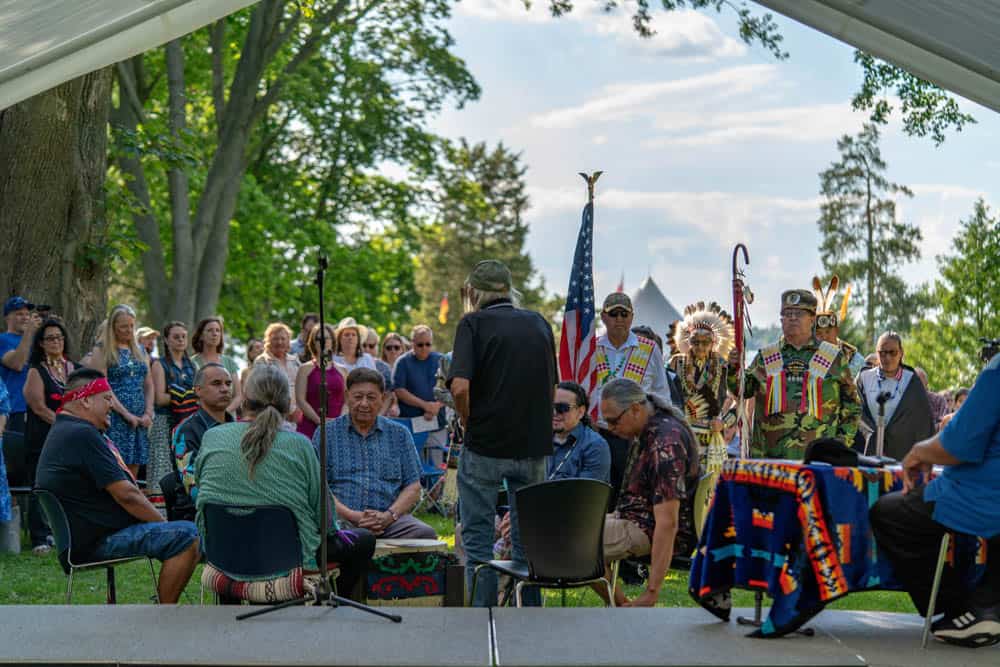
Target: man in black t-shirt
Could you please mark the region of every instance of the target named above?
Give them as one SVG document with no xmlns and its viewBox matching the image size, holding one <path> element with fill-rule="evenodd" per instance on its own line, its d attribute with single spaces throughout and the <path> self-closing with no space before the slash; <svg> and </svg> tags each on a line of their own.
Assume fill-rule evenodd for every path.
<svg viewBox="0 0 1000 667">
<path fill-rule="evenodd" d="M 552 404 L 557 381 L 554 339 L 550 325 L 538 313 L 514 307 L 510 270 L 499 261 L 485 260 L 474 267 L 463 290 L 467 313 L 458 324 L 448 382 L 458 412 L 465 427 L 465 443 L 459 466 L 458 479 L 463 542 L 468 561 L 466 571 L 470 589 L 475 566 L 492 559 L 494 536 L 494 516 L 499 488 L 505 484 L 512 500 L 518 488 L 544 480 L 546 456 L 552 453 Z M 486 568 L 480 575 L 473 606 L 495 606 L 497 598 L 496 574 Z M 527 566 L 517 530 L 516 506 L 511 502 L 513 559 L 518 565 Z M 524 605 L 541 605 L 538 587 L 527 587 L 524 597 Z"/>
<path fill-rule="evenodd" d="M 113 395 L 104 375 L 92 369 L 80 368 L 69 376 L 59 412 L 46 440 L 40 457 L 36 479 L 37 488 L 48 490 L 58 497 L 67 515 L 72 537 L 73 558 L 76 562 L 99 561 L 136 556 L 148 556 L 162 561 L 158 587 L 160 603 L 176 603 L 200 558 L 196 525 L 188 521 L 165 522 L 137 485 L 115 446 L 100 432 L 108 427 Z M 59 559 L 65 564 L 67 555 L 63 551 Z"/>
</svg>

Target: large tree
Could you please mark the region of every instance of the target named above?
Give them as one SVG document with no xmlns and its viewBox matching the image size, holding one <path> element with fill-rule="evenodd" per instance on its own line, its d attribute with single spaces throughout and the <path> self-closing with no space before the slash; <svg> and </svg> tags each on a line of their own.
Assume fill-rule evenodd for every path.
<svg viewBox="0 0 1000 667">
<path fill-rule="evenodd" d="M 867 124 L 857 136 L 844 136 L 836 143 L 841 158 L 820 174 L 822 201 L 818 225 L 822 237 L 820 252 L 825 269 L 831 273 L 837 273 L 842 281 L 859 283 L 863 288 L 856 292 L 864 308 L 864 339 L 870 344 L 874 341 L 876 330 L 897 319 L 893 304 L 905 298 L 915 299 L 896 273 L 901 263 L 918 259 L 921 233 L 917 227 L 897 220 L 895 196 L 913 196 L 907 187 L 889 181 L 886 175 L 887 167 L 879 148 L 879 131 L 874 125 Z"/>
<path fill-rule="evenodd" d="M 133 217 L 138 238 L 148 247 L 142 259 L 146 304 L 153 322 L 177 318 L 188 322 L 218 310 L 221 298 L 239 330 L 252 331 L 253 322 L 276 317 L 290 318 L 316 302 L 309 269 L 320 245 L 336 257 L 345 245 L 370 263 L 395 265 L 379 283 L 383 291 L 412 283 L 412 271 L 397 260 L 413 251 L 387 238 L 412 219 L 409 208 L 416 198 L 411 187 L 378 175 L 377 168 L 388 161 L 403 165 L 433 163 L 434 141 L 425 128 L 430 116 L 451 100 L 460 105 L 480 92 L 463 62 L 451 53 L 452 39 L 443 26 L 450 13 L 450 0 L 428 0 L 300 3 L 266 0 L 255 7 L 117 67 L 121 101 L 114 111 L 118 165 L 137 203 Z M 350 291 L 358 277 L 348 278 L 343 261 L 331 271 L 333 293 L 382 304 L 382 292 Z M 366 308 L 362 314 L 388 323 L 405 319 L 412 288 L 384 308 Z"/>
<path fill-rule="evenodd" d="M 983 199 L 975 201 L 973 214 L 963 221 L 952 243 L 952 253 L 937 257 L 941 276 L 935 285 L 935 296 L 941 306 L 935 318 L 922 321 L 916 326 L 908 343 L 908 356 L 927 369 L 932 383 L 937 388 L 971 385 L 982 365 L 978 357 L 980 338 L 994 338 L 1000 336 L 1000 283 L 995 279 L 1000 273 L 1000 216 L 994 215 Z"/>
<path fill-rule="evenodd" d="M 491 149 L 484 143 L 471 144 L 463 140 L 446 148 L 444 160 L 436 175 L 435 220 L 421 235 L 421 251 L 418 257 L 417 286 L 423 304 L 414 316 L 414 322 L 431 325 L 441 347 L 450 346 L 461 311 L 460 289 L 473 266 L 483 259 L 500 259 L 511 269 L 516 289 L 522 292 L 524 306 L 544 309 L 544 287 L 537 281 L 532 261 L 524 247 L 528 229 L 524 215 L 529 205 L 520 155 L 512 152 L 501 143 Z M 449 314 L 444 324 L 438 320 L 440 301 L 445 295 L 449 301 Z"/>
<path fill-rule="evenodd" d="M 66 322 L 74 350 L 90 346 L 97 325 L 106 309 L 107 267 L 116 260 L 115 244 L 108 237 L 104 190 L 107 165 L 107 123 L 111 100 L 111 71 L 103 68 L 0 111 L 0 229 L 4 230 L 5 243 L 0 244 L 0 295 L 21 294 L 40 303 L 48 303 Z"/>
</svg>

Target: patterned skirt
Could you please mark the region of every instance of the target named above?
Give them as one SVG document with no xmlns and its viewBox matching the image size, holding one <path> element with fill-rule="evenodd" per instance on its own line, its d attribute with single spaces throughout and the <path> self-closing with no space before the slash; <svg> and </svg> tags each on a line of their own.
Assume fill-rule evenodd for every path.
<svg viewBox="0 0 1000 667">
<path fill-rule="evenodd" d="M 0 522 L 7 522 L 11 520 L 12 516 L 12 500 L 10 495 L 3 454 L 2 446 L 0 446 Z"/>
<path fill-rule="evenodd" d="M 127 465 L 142 465 L 148 463 L 148 444 L 147 429 L 141 427 L 133 429 L 128 424 L 120 415 L 112 411 L 110 418 L 110 425 L 106 434 L 116 446 Z"/>
<path fill-rule="evenodd" d="M 153 424 L 149 431 L 149 453 L 147 465 L 147 487 L 146 492 L 154 506 L 165 515 L 165 508 L 159 482 L 163 477 L 175 468 L 170 439 L 172 416 L 167 414 L 161 414 L 157 413 L 154 417 Z"/>
</svg>

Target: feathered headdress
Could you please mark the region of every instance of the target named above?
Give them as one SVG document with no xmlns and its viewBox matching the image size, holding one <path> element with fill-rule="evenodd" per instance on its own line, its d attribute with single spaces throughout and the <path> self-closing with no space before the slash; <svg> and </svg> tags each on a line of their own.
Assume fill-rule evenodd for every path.
<svg viewBox="0 0 1000 667">
<path fill-rule="evenodd" d="M 678 322 L 674 334 L 674 340 L 680 353 L 687 354 L 690 350 L 691 337 L 698 333 L 709 333 L 713 338 L 713 352 L 726 359 L 734 343 L 734 324 L 729 314 L 725 312 L 718 303 L 712 302 L 707 305 L 702 301 L 685 307 L 683 320 Z"/>
<path fill-rule="evenodd" d="M 833 304 L 840 285 L 840 281 L 838 275 L 832 275 L 828 288 L 824 291 L 819 277 L 814 275 L 812 283 L 813 291 L 818 303 L 817 310 L 817 315 L 837 315 L 838 319 L 838 323 L 842 322 L 846 319 L 848 308 L 848 304 L 852 288 L 850 284 L 846 287 L 845 292 L 840 304 L 839 313 L 833 311 Z"/>
</svg>

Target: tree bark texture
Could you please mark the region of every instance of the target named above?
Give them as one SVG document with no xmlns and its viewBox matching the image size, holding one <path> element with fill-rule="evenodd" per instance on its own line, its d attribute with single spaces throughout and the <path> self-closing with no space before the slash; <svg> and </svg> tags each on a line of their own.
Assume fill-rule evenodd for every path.
<svg viewBox="0 0 1000 667">
<path fill-rule="evenodd" d="M 114 258 L 107 252 L 104 186 L 107 167 L 107 130 L 111 99 L 112 68 L 103 68 L 0 111 L 0 225 L 5 237 L 0 247 L 0 298 L 19 293 L 35 303 L 47 303 L 66 322 L 74 357 L 78 358 L 93 342 L 98 323 L 106 316 L 108 265 Z"/>
</svg>

